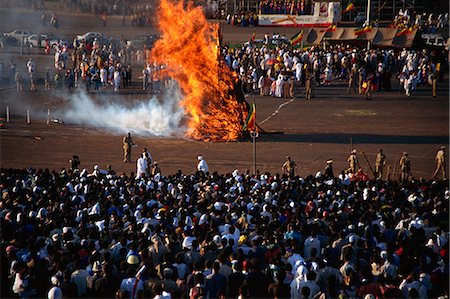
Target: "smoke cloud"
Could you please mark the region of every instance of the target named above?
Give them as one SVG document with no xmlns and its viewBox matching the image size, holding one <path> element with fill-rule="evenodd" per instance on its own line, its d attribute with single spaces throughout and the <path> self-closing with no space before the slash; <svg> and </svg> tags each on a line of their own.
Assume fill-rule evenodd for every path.
<svg viewBox="0 0 450 299">
<path fill-rule="evenodd" d="M 161 137 L 179 135 L 184 135 L 186 129 L 180 124 L 185 114 L 184 109 L 178 104 L 182 98 L 181 92 L 178 87 L 173 87 L 165 91 L 161 101 L 155 96 L 147 100 L 128 106 L 118 103 L 110 102 L 110 100 L 96 101 L 83 91 L 73 95 L 69 100 L 67 108 L 60 112 L 65 122 L 70 123 L 87 125 L 103 129 L 116 134 L 120 134 L 131 132 L 136 135 Z"/>
</svg>

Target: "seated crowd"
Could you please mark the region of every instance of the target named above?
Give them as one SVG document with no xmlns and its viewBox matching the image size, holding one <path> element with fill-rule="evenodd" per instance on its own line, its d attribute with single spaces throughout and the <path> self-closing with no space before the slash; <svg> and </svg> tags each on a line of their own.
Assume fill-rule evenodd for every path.
<svg viewBox="0 0 450 299">
<path fill-rule="evenodd" d="M 235 171 L 225 174 L 198 172 L 186 175 L 180 171 L 172 175 L 164 175 L 159 171 L 151 175 L 119 174 L 110 168 L 102 170 L 96 165 L 92 171 L 73 169 L 58 171 L 27 169 L 1 169 L 0 180 L 2 198 L 0 204 L 2 297 L 38 298 L 58 298 L 91 297 L 110 298 L 348 298 L 420 298 L 448 296 L 449 285 L 448 244 L 448 208 L 450 195 L 447 181 L 415 179 L 403 182 L 351 178 L 342 171 L 336 178 L 329 170 L 305 177 L 263 173 L 252 175 Z"/>
</svg>

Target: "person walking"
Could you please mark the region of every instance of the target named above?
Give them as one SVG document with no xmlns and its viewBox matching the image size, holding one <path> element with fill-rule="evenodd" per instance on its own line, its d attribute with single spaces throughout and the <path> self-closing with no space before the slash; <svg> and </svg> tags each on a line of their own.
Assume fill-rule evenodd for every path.
<svg viewBox="0 0 450 299">
<path fill-rule="evenodd" d="M 446 165 L 445 152 L 446 148 L 445 146 L 441 146 L 439 150 L 437 152 L 435 158 L 436 164 L 436 168 L 433 175 L 433 179 L 436 179 L 437 175 L 438 175 L 439 171 L 442 171 L 443 180 L 446 180 L 447 178 L 446 169 Z"/>
<path fill-rule="evenodd" d="M 403 155 L 399 162 L 401 170 L 401 181 L 405 181 L 408 180 L 411 175 L 411 162 L 407 152 L 403 152 Z"/>
<path fill-rule="evenodd" d="M 378 149 L 378 153 L 376 157 L 375 166 L 375 171 L 377 180 L 378 179 L 382 179 L 383 174 L 383 170 L 386 164 L 386 158 L 383 152 L 383 149 L 379 148 L 381 149 Z"/>
<path fill-rule="evenodd" d="M 295 177 L 295 171 L 297 168 L 297 167 L 296 163 L 292 160 L 291 160 L 290 156 L 287 156 L 285 161 L 282 166 L 282 170 L 283 174 L 288 174 L 289 178 L 292 179 Z"/>
<path fill-rule="evenodd" d="M 123 138 L 123 143 L 124 159 L 123 161 L 124 163 L 132 161 L 131 160 L 131 149 L 134 144 L 132 140 L 131 135 L 129 132 L 127 136 Z"/>
</svg>

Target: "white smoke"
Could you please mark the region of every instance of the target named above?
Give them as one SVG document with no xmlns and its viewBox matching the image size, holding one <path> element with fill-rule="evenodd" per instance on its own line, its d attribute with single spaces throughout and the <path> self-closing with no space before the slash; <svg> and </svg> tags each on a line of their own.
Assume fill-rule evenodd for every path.
<svg viewBox="0 0 450 299">
<path fill-rule="evenodd" d="M 181 122 L 185 114 L 184 109 L 178 104 L 182 98 L 181 92 L 178 87 L 169 88 L 160 101 L 154 96 L 147 100 L 128 106 L 108 100 L 96 101 L 83 91 L 75 94 L 69 100 L 68 107 L 61 112 L 64 121 L 70 123 L 88 125 L 110 131 L 114 133 L 121 134 L 131 132 L 137 135 L 146 136 L 155 136 L 162 137 L 167 136 L 182 135 L 186 129 L 182 127 Z"/>
</svg>

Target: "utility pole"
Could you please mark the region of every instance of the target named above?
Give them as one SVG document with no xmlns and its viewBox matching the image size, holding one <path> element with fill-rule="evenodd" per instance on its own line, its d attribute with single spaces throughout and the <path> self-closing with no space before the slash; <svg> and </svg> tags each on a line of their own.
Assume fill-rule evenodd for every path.
<svg viewBox="0 0 450 299">
<path fill-rule="evenodd" d="M 370 16 L 371 4 L 371 0 L 366 0 L 368 1 L 367 4 L 367 15 L 366 20 L 367 26 L 370 26 Z M 367 43 L 367 50 L 370 50 L 370 41 L 368 38 Z"/>
</svg>

